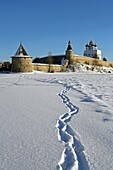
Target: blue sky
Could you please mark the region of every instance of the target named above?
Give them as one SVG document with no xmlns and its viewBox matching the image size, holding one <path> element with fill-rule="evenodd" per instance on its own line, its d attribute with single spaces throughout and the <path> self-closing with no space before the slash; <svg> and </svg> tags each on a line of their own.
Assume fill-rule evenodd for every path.
<svg viewBox="0 0 113 170">
<path fill-rule="evenodd" d="M 37 57 L 48 55 L 49 50 L 54 54 L 64 54 L 67 46 L 68 40 L 71 40 L 72 45 L 75 54 L 82 55 L 86 44 L 92 39 L 97 45 L 98 49 L 102 49 L 102 56 L 107 58 L 108 60 L 113 62 L 113 8 L 113 0 L 103 0 L 105 1 L 99 0 L 92 1 L 90 0 L 31 0 L 0 0 L 0 61 L 6 60 L 10 60 L 10 56 L 14 55 L 19 45 L 20 41 L 24 44 L 23 45 L 30 56 L 34 57 L 39 56 Z"/>
</svg>

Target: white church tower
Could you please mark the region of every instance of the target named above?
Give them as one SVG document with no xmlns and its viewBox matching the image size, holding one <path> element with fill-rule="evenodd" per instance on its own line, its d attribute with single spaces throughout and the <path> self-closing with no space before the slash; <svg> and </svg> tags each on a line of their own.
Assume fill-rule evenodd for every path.
<svg viewBox="0 0 113 170">
<path fill-rule="evenodd" d="M 83 56 L 94 58 L 102 60 L 101 59 L 101 50 L 99 50 L 97 49 L 97 45 L 93 43 L 92 39 L 89 43 L 90 44 L 87 44 L 85 45 L 86 49 L 84 51 Z"/>
</svg>

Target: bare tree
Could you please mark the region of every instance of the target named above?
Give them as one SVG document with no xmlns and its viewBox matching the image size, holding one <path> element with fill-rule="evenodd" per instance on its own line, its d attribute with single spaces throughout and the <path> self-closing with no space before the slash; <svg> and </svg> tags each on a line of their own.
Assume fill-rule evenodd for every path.
<svg viewBox="0 0 113 170">
<path fill-rule="evenodd" d="M 52 53 L 50 52 L 52 51 L 48 52 L 47 65 L 48 63 L 48 72 L 51 72 L 51 65 L 53 62 Z"/>
</svg>

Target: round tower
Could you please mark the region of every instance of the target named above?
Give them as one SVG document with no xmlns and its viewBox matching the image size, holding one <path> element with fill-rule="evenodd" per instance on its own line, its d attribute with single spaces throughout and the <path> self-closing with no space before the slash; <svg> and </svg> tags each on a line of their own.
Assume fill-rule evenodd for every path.
<svg viewBox="0 0 113 170">
<path fill-rule="evenodd" d="M 15 55 L 10 58 L 12 58 L 12 62 L 11 71 L 14 72 L 32 72 L 33 70 L 32 61 L 32 57 L 28 56 L 28 55 L 24 48 L 22 44 L 20 42 L 20 45 Z"/>
<path fill-rule="evenodd" d="M 73 58 L 74 53 L 71 45 L 71 42 L 69 40 L 68 45 L 66 52 L 66 58 L 69 62 L 69 64 L 72 64 Z"/>
</svg>

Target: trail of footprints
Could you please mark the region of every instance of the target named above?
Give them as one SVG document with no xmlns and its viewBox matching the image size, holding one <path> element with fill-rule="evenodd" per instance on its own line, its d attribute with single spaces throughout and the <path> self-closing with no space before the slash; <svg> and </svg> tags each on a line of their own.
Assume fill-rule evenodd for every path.
<svg viewBox="0 0 113 170">
<path fill-rule="evenodd" d="M 84 148 L 80 141 L 78 136 L 74 130 L 68 125 L 68 122 L 70 122 L 72 117 L 73 116 L 79 112 L 79 108 L 74 105 L 73 104 L 70 100 L 66 95 L 70 88 L 74 88 L 72 86 L 68 86 L 68 85 L 61 82 L 55 79 L 49 80 L 50 81 L 41 79 L 34 79 L 37 81 L 47 83 L 51 83 L 63 85 L 65 88 L 65 90 L 61 91 L 58 95 L 62 100 L 62 101 L 68 109 L 68 112 L 65 113 L 60 116 L 57 122 L 56 127 L 58 130 L 58 140 L 64 145 L 64 149 L 62 153 L 61 158 L 57 165 L 56 169 L 59 170 L 89 170 L 88 163 L 86 160 L 84 153 L 83 154 Z"/>
<path fill-rule="evenodd" d="M 67 113 L 65 113 L 59 117 L 58 121 L 56 126 L 58 130 L 58 140 L 64 144 L 65 148 L 63 152 L 60 160 L 57 166 L 57 169 L 62 170 L 66 170 L 70 169 L 77 170 L 79 167 L 78 155 L 84 150 L 84 148 L 80 142 L 77 136 L 73 130 L 68 124 L 68 123 L 71 119 L 73 115 L 77 114 L 79 110 L 79 108 L 73 105 L 69 99 L 65 94 L 69 89 L 69 87 L 66 87 L 66 89 L 58 94 L 60 98 L 61 98 L 63 102 L 69 110 Z"/>
</svg>

